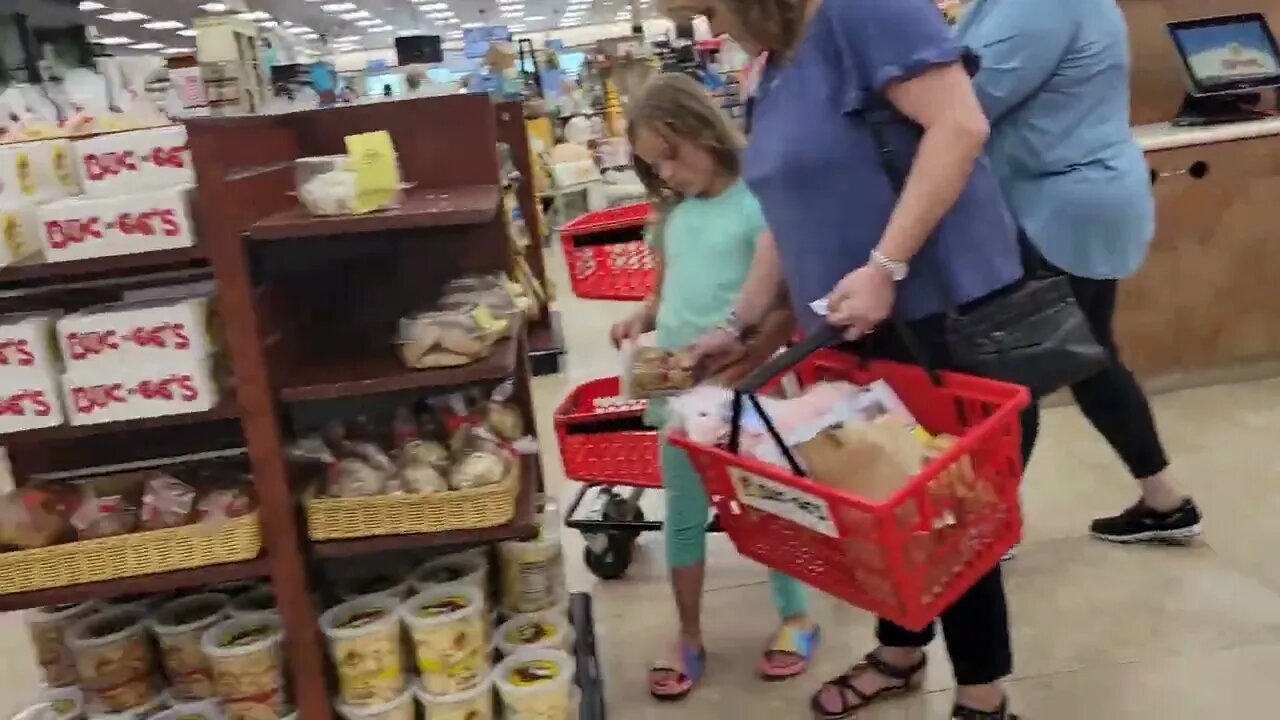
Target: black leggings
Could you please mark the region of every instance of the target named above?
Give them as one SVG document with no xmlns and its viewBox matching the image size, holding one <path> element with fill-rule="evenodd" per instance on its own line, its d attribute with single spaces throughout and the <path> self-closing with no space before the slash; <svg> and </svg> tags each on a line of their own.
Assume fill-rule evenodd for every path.
<svg viewBox="0 0 1280 720">
<path fill-rule="evenodd" d="M 1012 673 L 1012 654 L 1006 599 L 1002 578 L 1001 568 L 997 565 L 941 614 L 940 619 L 957 683 L 963 686 L 993 683 Z M 953 367 L 945 340 L 944 316 L 938 315 L 911 321 L 908 325 L 932 363 L 941 370 Z M 918 364 L 919 359 L 913 357 L 894 328 L 886 324 L 851 349 L 861 355 Z M 935 638 L 936 628 L 934 623 L 920 631 L 910 631 L 881 618 L 877 627 L 877 639 L 883 646 L 924 648 Z M 1033 402 L 1022 415 L 1022 450 L 1025 463 L 1029 458 L 1039 429 L 1039 412 L 1037 403 Z M 980 300 L 970 304 L 974 307 L 982 305 Z"/>
</svg>

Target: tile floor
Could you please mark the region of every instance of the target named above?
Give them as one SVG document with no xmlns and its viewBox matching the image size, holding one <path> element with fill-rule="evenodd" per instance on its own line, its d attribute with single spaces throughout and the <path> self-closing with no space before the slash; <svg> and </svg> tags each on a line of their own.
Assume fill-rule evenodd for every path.
<svg viewBox="0 0 1280 720">
<path fill-rule="evenodd" d="M 1275 677 L 1280 674 L 1280 491 L 1280 447 L 1274 432 L 1280 425 L 1280 380 L 1164 394 L 1153 401 L 1178 477 L 1206 511 L 1208 527 L 1204 541 L 1187 548 L 1127 548 L 1102 545 L 1082 536 L 1087 519 L 1130 503 L 1134 492 L 1121 465 L 1072 407 L 1047 410 L 1039 447 L 1023 487 L 1027 529 L 1021 555 L 1007 567 L 1018 666 L 1009 689 L 1024 717 L 1037 720 L 1203 720 L 1234 717 L 1274 718 Z M 646 697 L 643 670 L 671 641 L 671 612 L 659 535 L 643 536 L 636 562 L 623 580 L 601 583 L 580 565 L 581 539 L 572 532 L 565 537 L 573 587 L 594 592 L 611 719 L 655 720 L 664 715 L 701 719 L 769 720 L 807 718 L 806 699 L 822 678 L 837 672 L 870 647 L 872 621 L 867 615 L 821 595 L 814 610 L 826 629 L 826 642 L 812 675 L 788 683 L 767 685 L 753 680 L 752 668 L 772 621 L 763 569 L 737 556 L 725 537 L 712 538 L 705 614 L 711 666 L 703 686 L 682 706 L 659 706 Z M 607 327 L 628 310 L 626 305 L 573 300 L 557 253 L 549 256 L 564 299 L 559 303 L 569 349 L 562 375 L 537 379 L 535 389 L 550 489 L 567 502 L 575 488 L 563 478 L 549 423 L 554 406 L 575 383 L 615 372 L 614 355 L 607 349 Z M 19 708 L 39 681 L 20 615 L 0 615 L 0 718 Z M 859 715 L 866 720 L 934 720 L 946 717 L 950 702 L 949 671 L 942 647 L 934 647 L 926 694 L 884 705 Z"/>
</svg>

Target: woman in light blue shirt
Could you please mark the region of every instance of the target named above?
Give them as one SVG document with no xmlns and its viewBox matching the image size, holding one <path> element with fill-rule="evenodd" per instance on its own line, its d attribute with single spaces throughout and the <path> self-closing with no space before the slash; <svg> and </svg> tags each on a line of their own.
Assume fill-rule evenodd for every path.
<svg viewBox="0 0 1280 720">
<path fill-rule="evenodd" d="M 1119 454 L 1141 486 L 1142 500 L 1118 515 L 1094 520 L 1090 531 L 1099 538 L 1123 543 L 1188 538 L 1199 533 L 1200 513 L 1191 499 L 1181 495 L 1166 478 L 1167 462 L 1147 400 L 1131 372 L 1121 363 L 1112 332 L 1118 280 L 1134 274 L 1143 262 L 1154 233 L 1154 205 L 1146 162 L 1129 129 L 1130 65 L 1126 22 L 1115 0 L 973 0 L 957 28 L 961 41 L 979 55 L 982 66 L 975 79 L 976 91 L 992 126 L 987 153 L 1006 200 L 1026 235 L 1051 268 L 1065 272 L 1099 342 L 1111 351 L 1112 361 L 1105 370 L 1071 388 L 1083 413 Z"/>
</svg>

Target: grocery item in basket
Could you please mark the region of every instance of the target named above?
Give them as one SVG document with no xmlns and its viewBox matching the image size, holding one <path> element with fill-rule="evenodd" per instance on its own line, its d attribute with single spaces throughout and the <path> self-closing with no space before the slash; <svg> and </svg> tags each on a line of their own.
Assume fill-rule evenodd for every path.
<svg viewBox="0 0 1280 720">
<path fill-rule="evenodd" d="M 508 442 L 517 440 L 525 436 L 525 426 L 522 412 L 519 407 L 511 401 L 514 394 L 514 384 L 510 381 L 506 381 L 498 386 L 491 395 L 488 404 L 486 414 L 486 421 L 487 425 L 497 437 Z"/>
<path fill-rule="evenodd" d="M 71 517 L 72 524 L 76 529 L 78 538 L 84 540 L 108 537 L 130 533 L 137 529 L 138 518 L 137 507 L 131 504 L 121 495 L 111 495 L 99 496 L 92 491 L 89 485 L 85 485 L 85 494 L 77 510 Z"/>
<path fill-rule="evenodd" d="M 243 594 L 231 601 L 228 608 L 230 615 L 237 618 L 273 616 L 277 614 L 277 599 L 273 588 L 268 585 L 262 585 Z"/>
<path fill-rule="evenodd" d="M 564 593 L 564 572 L 561 545 L 557 534 L 548 532 L 536 539 L 528 541 L 510 541 L 502 543 L 499 548 L 501 605 L 504 610 L 514 615 L 541 611 L 554 606 Z"/>
<path fill-rule="evenodd" d="M 66 495 L 41 488 L 22 488 L 0 495 L 0 546 L 26 549 L 44 547 L 61 542 L 73 529 L 69 521 L 71 511 Z"/>
<path fill-rule="evenodd" d="M 338 678 L 340 702 L 347 706 L 384 706 L 404 696 L 407 685 L 401 650 L 401 621 L 397 611 L 401 601 L 393 597 L 370 596 L 346 602 L 327 611 L 320 617 L 320 625 L 328 640 L 329 650 Z"/>
<path fill-rule="evenodd" d="M 573 649 L 574 633 L 565 614 L 553 610 L 543 612 L 515 615 L 496 630 L 496 643 L 499 650 L 504 656 L 510 656 L 524 649 L 554 649 L 567 651 Z"/>
<path fill-rule="evenodd" d="M 477 488 L 497 484 L 505 478 L 514 461 L 510 455 L 496 448 L 486 451 L 479 451 L 466 454 L 451 471 L 449 477 L 449 486 L 455 490 Z"/>
<path fill-rule="evenodd" d="M 423 687 L 428 692 L 438 695 L 454 694 L 474 687 L 488 674 L 490 667 L 489 646 L 486 640 L 488 619 L 483 611 L 483 599 L 473 588 L 452 585 L 423 592 L 410 599 L 401 609 L 402 616 L 409 630 Z"/>
<path fill-rule="evenodd" d="M 338 711 L 344 720 L 415 720 L 416 712 L 413 699 L 414 693 L 413 687 L 409 687 L 390 701 L 373 705 L 351 705 L 339 702 L 337 706 Z M 429 716 L 431 720 L 437 720 L 436 716 Z"/>
<path fill-rule="evenodd" d="M 624 393 L 631 398 L 644 399 L 681 393 L 694 387 L 696 381 L 692 368 L 693 364 L 685 353 L 657 348 L 637 346 L 628 342 L 623 349 L 623 381 Z"/>
<path fill-rule="evenodd" d="M 506 720 L 562 720 L 569 718 L 573 703 L 575 662 L 566 652 L 555 650 L 523 650 L 501 662 L 494 673 Z"/>
<path fill-rule="evenodd" d="M 202 646 L 203 635 L 211 627 L 226 618 L 229 600 L 227 596 L 214 593 L 206 593 L 175 600 L 162 606 L 152 618 L 151 627 L 161 654 L 162 663 L 174 697 L 181 700 L 198 700 L 213 697 L 214 693 L 212 671 Z"/>
<path fill-rule="evenodd" d="M 432 440 L 411 440 L 402 445 L 400 451 L 401 468 L 406 464 L 425 464 L 440 472 L 447 470 L 452 464 L 452 459 L 447 447 L 442 443 Z"/>
<path fill-rule="evenodd" d="M 421 312 L 400 319 L 397 342 L 402 360 L 409 368 L 424 369 L 466 365 L 489 355 L 496 338 L 492 326 L 487 324 L 483 312 L 477 317 L 477 306 L 463 306 L 455 309 Z"/>
<path fill-rule="evenodd" d="M 410 580 L 405 577 L 405 573 L 397 569 L 369 573 L 364 573 L 345 578 L 339 582 L 338 589 L 339 596 L 346 600 L 375 596 L 389 597 L 398 600 L 404 600 L 413 592 Z"/>
<path fill-rule="evenodd" d="M 191 520 L 196 498 L 196 492 L 191 486 L 168 474 L 157 472 L 149 474 L 144 483 L 139 527 L 143 530 L 152 530 L 182 526 L 188 524 Z"/>
<path fill-rule="evenodd" d="M 104 611 L 77 622 L 68 632 L 68 642 L 75 656 L 81 686 L 90 704 L 110 712 L 123 712 L 146 706 L 158 698 L 161 690 L 156 680 L 158 669 L 150 640 L 145 629 L 145 612 L 137 606 L 127 606 Z"/>
<path fill-rule="evenodd" d="M 240 485 L 209 489 L 202 493 L 196 507 L 195 518 L 197 522 L 220 522 L 248 515 L 256 509 L 256 499 L 248 485 Z"/>
<path fill-rule="evenodd" d="M 447 479 L 443 473 L 448 467 L 440 467 L 449 461 L 448 452 L 442 444 L 430 441 L 412 440 L 401 447 L 395 479 L 404 492 L 426 495 L 447 491 L 449 487 Z"/>
<path fill-rule="evenodd" d="M 277 618 L 260 616 L 227 620 L 207 630 L 201 642 L 213 670 L 216 694 L 223 704 L 228 720 L 276 720 L 287 713 L 282 649 L 283 631 Z"/>
<path fill-rule="evenodd" d="M 66 641 L 67 631 L 74 623 L 99 611 L 100 604 L 91 602 L 44 607 L 27 614 L 27 623 L 46 684 L 54 688 L 75 686 L 78 678 L 74 656 Z"/>
<path fill-rule="evenodd" d="M 336 462 L 329 467 L 326 474 L 325 493 L 332 497 L 363 497 L 377 495 L 385 492 L 389 476 L 384 470 L 374 467 L 362 459 L 346 458 Z"/>
<path fill-rule="evenodd" d="M 811 439 L 796 446 L 795 450 L 811 479 L 875 503 L 886 500 L 901 489 L 923 466 L 925 448 L 915 434 L 913 428 L 896 415 L 885 415 L 869 423 L 851 426 L 847 425 L 821 431 Z"/>
<path fill-rule="evenodd" d="M 478 684 L 469 690 L 447 695 L 437 695 L 426 692 L 420 685 L 415 688 L 415 693 L 425 712 L 425 716 L 430 720 L 493 720 L 496 716 L 494 704 L 492 675 L 488 675 Z"/>
</svg>

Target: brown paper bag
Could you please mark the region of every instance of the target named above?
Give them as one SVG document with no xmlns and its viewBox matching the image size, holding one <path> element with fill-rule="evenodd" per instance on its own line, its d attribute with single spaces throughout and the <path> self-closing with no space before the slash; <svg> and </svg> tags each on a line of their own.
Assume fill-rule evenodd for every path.
<svg viewBox="0 0 1280 720">
<path fill-rule="evenodd" d="M 861 425 L 844 426 L 823 431 L 810 440 L 794 448 L 812 478 L 816 481 L 872 502 L 882 502 L 898 491 L 921 469 L 924 449 L 901 418 L 889 415 Z"/>
</svg>

